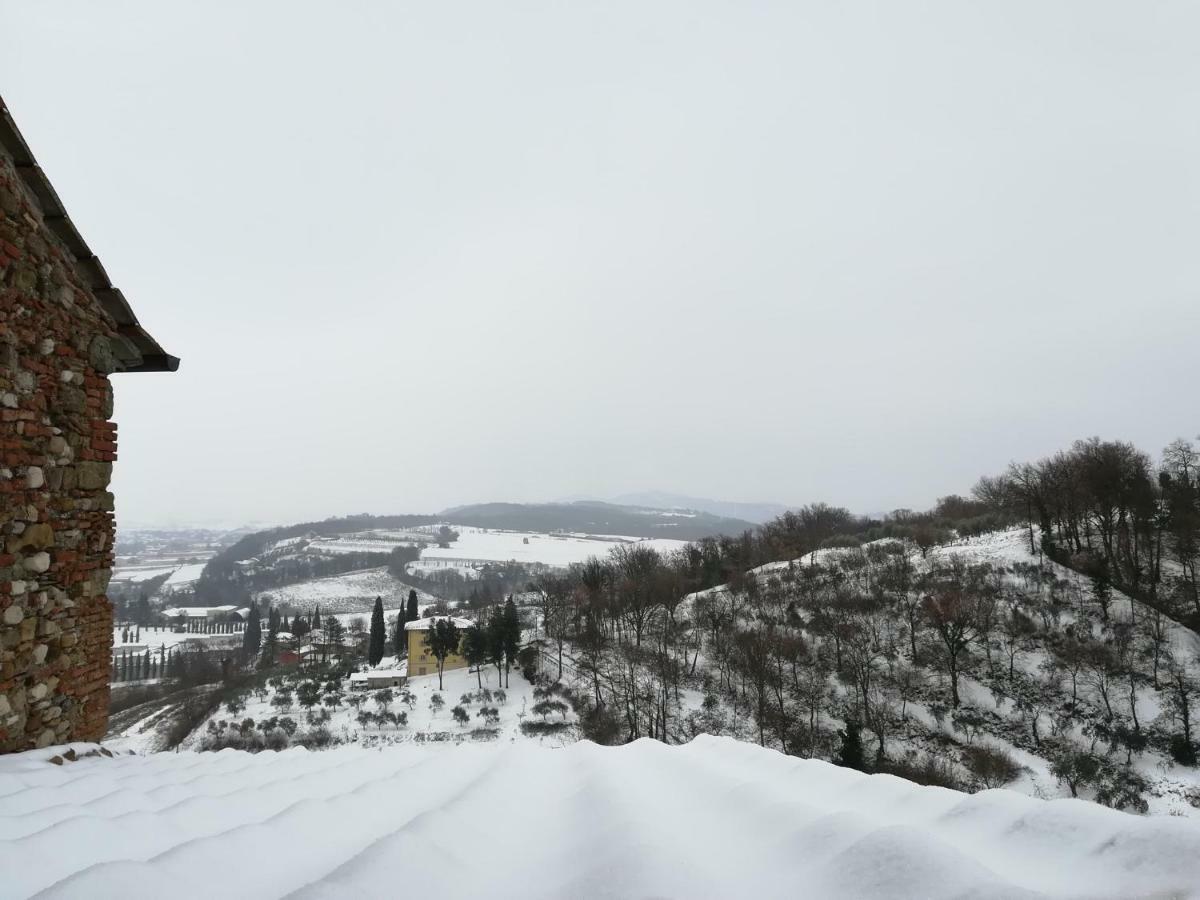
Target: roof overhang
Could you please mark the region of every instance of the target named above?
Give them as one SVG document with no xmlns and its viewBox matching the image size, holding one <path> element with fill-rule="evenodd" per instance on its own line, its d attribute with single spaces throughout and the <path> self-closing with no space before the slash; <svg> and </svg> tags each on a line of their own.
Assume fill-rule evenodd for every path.
<svg viewBox="0 0 1200 900">
<path fill-rule="evenodd" d="M 59 238 L 74 258 L 76 268 L 81 278 L 116 324 L 119 341 L 115 343 L 113 351 L 120 364 L 119 371 L 133 372 L 156 371 L 177 371 L 180 359 L 165 352 L 153 337 L 141 326 L 121 291 L 113 286 L 99 259 L 89 248 L 72 222 L 44 171 L 37 163 L 4 102 L 0 96 L 0 143 L 13 159 L 18 174 L 41 208 L 46 227 Z"/>
</svg>

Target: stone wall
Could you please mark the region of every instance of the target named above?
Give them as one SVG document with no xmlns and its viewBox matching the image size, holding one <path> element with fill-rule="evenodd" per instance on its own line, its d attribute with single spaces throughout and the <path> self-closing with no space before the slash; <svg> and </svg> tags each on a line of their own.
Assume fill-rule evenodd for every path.
<svg viewBox="0 0 1200 900">
<path fill-rule="evenodd" d="M 107 490 L 116 448 L 116 426 L 111 423 L 114 324 L 76 269 L 73 257 L 43 222 L 41 207 L 18 176 L 12 158 L 0 148 L 0 753 L 74 740 L 99 740 L 106 729 L 113 612 L 105 594 L 112 564 L 113 496 Z"/>
</svg>

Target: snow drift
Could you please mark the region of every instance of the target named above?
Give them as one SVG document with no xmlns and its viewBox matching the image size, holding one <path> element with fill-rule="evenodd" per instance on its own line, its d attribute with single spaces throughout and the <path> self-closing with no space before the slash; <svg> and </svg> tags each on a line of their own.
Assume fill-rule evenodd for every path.
<svg viewBox="0 0 1200 900">
<path fill-rule="evenodd" d="M 52 752 L 36 751 L 0 759 L 0 894 L 4 897 L 193 897 L 490 896 L 535 898 L 641 896 L 680 897 L 1200 897 L 1200 824 L 1177 818 L 1139 818 L 1076 800 L 1041 801 L 1003 790 L 968 795 L 789 757 L 726 738 L 701 737 L 681 748 L 644 740 L 618 749 L 582 743 L 555 750 L 523 744 L 429 748 L 418 745 L 371 750 L 351 746 L 325 752 L 179 754 L 84 758 L 59 766 L 46 763 Z"/>
</svg>

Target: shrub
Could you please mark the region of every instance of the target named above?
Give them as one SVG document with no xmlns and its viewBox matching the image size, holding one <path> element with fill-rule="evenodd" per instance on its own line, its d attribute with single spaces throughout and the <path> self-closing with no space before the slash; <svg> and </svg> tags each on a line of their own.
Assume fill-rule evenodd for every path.
<svg viewBox="0 0 1200 900">
<path fill-rule="evenodd" d="M 461 705 L 456 705 L 452 710 L 453 717 L 460 726 L 464 726 L 469 723 L 470 717 L 465 708 Z"/>
<path fill-rule="evenodd" d="M 430 707 L 433 711 L 435 715 L 444 707 L 445 701 L 439 693 L 433 693 L 430 699 Z"/>
<path fill-rule="evenodd" d="M 1096 784 L 1096 801 L 1114 809 L 1130 811 L 1145 814 L 1148 810 L 1148 803 L 1142 795 L 1148 788 L 1147 782 L 1130 767 L 1109 764 L 1102 767 L 1101 775 Z"/>
<path fill-rule="evenodd" d="M 296 698 L 298 703 L 305 708 L 310 708 L 320 701 L 320 684 L 314 681 L 310 681 L 303 683 L 296 688 Z"/>
<path fill-rule="evenodd" d="M 560 700 L 543 700 L 532 706 L 532 712 L 543 717 L 546 721 L 551 713 L 558 713 L 565 719 L 568 708 L 566 704 Z"/>
<path fill-rule="evenodd" d="M 496 725 L 499 721 L 499 711 L 494 707 L 483 706 L 476 714 L 477 717 L 482 718 L 487 725 Z"/>
<path fill-rule="evenodd" d="M 1078 790 L 1095 782 L 1101 773 L 1102 763 L 1098 756 L 1082 750 L 1069 749 L 1059 754 L 1052 762 L 1051 772 L 1058 781 L 1067 785 L 1073 798 L 1078 796 Z"/>
<path fill-rule="evenodd" d="M 901 760 L 884 760 L 879 770 L 925 786 L 935 786 L 964 791 L 965 787 L 952 766 L 943 759 L 932 756 L 920 756 L 914 756 Z"/>
<path fill-rule="evenodd" d="M 321 749 L 329 746 L 334 743 L 333 737 L 329 730 L 323 727 L 317 727 L 305 732 L 301 732 L 295 737 L 294 742 L 299 745 L 311 749 Z"/>
<path fill-rule="evenodd" d="M 1020 775 L 1021 767 L 1012 756 L 1000 749 L 980 745 L 966 748 L 963 753 L 963 763 L 982 788 L 988 789 L 1001 787 L 1012 782 Z"/>
<path fill-rule="evenodd" d="M 1173 760 L 1181 765 L 1193 767 L 1197 766 L 1197 752 L 1195 743 L 1187 741 L 1182 734 L 1171 735 L 1169 746 L 1170 754 Z"/>
<path fill-rule="evenodd" d="M 611 746 L 620 743 L 623 734 L 621 725 L 615 713 L 607 705 L 588 705 L 580 715 L 580 728 L 583 735 L 586 739 L 600 745 Z"/>
</svg>

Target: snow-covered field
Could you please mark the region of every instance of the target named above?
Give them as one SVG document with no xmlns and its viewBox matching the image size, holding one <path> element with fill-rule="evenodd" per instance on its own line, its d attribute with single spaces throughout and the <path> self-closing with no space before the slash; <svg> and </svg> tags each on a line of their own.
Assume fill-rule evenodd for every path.
<svg viewBox="0 0 1200 900">
<path fill-rule="evenodd" d="M 192 584 L 199 579 L 206 563 L 195 563 L 184 565 L 175 570 L 167 580 L 165 586 L 168 590 Z"/>
<path fill-rule="evenodd" d="M 483 702 L 476 697 L 463 706 L 470 716 L 469 724 L 457 725 L 451 712 L 466 694 L 478 695 L 480 685 L 492 692 L 502 689 L 495 668 L 487 667 L 478 673 L 457 669 L 443 673 L 443 688 L 439 691 L 437 674 L 411 677 L 404 688 L 391 688 L 394 697 L 388 709 L 396 713 L 404 712 L 408 723 L 403 726 L 373 723 L 365 726 L 357 721 L 358 712 L 348 701 L 355 696 L 363 698 L 362 710 L 377 712 L 382 708 L 375 702 L 376 690 L 351 691 L 343 682 L 344 700 L 339 707 L 329 711 L 330 719 L 324 724 L 335 740 L 347 743 L 387 744 L 416 742 L 457 743 L 482 740 L 507 742 L 533 740 L 549 746 L 562 746 L 578 739 L 574 727 L 558 735 L 529 738 L 520 731 L 521 723 L 543 720 L 531 711 L 536 701 L 532 685 L 517 672 L 510 672 L 504 698 Z M 245 698 L 246 708 L 233 716 L 224 707 L 210 717 L 214 722 L 251 718 L 258 722 L 283 715 L 290 716 L 304 729 L 306 714 L 298 705 L 285 709 L 273 704 L 277 691 L 269 688 L 264 699 L 260 699 L 251 694 Z M 484 735 L 472 733 L 486 724 L 478 713 L 484 705 L 497 710 L 499 718 Z M 205 722 L 183 744 L 184 749 L 197 747 L 208 733 Z M 436 693 L 442 698 L 445 706 L 436 710 L 430 702 Z M 555 722 L 565 720 L 561 714 L 552 714 L 548 719 Z M 411 704 L 403 702 L 403 691 L 411 693 Z M 113 746 L 123 747 L 118 740 Z M 565 721 L 573 721 L 568 713 Z"/>
<path fill-rule="evenodd" d="M 645 740 L 615 749 L 586 743 L 550 750 L 527 743 L 433 747 L 341 748 L 327 752 L 179 754 L 79 758 L 57 766 L 46 762 L 65 747 L 0 758 L 0 862 L 4 897 L 184 898 L 243 897 L 581 897 L 1061 898 L 1200 897 L 1200 824 L 1182 819 L 1141 819 L 1078 801 L 1041 801 L 1003 790 L 967 795 L 789 757 L 725 738 L 700 737 L 687 746 L 671 747 Z M 95 748 L 75 744 L 76 755 Z"/>
<path fill-rule="evenodd" d="M 164 575 L 169 575 L 162 590 L 167 593 L 189 586 L 198 579 L 206 563 L 184 563 L 172 562 L 168 563 L 137 565 L 119 565 L 114 569 L 112 580 L 116 583 L 140 583 Z"/>
<path fill-rule="evenodd" d="M 306 546 L 311 551 L 336 554 L 357 552 L 364 553 L 389 553 L 398 546 L 414 546 L 416 542 L 382 538 L 376 539 L 356 535 L 352 536 L 311 541 Z"/>
<path fill-rule="evenodd" d="M 410 587 L 391 576 L 385 566 L 332 576 L 317 578 L 263 591 L 256 595 L 256 599 L 264 601 L 268 598 L 277 605 L 286 603 L 295 608 L 308 611 L 319 605 L 323 612 L 369 612 L 376 597 L 381 596 L 387 609 L 398 608 L 407 597 Z M 435 598 L 421 591 L 417 591 L 423 602 L 433 602 Z"/>
<path fill-rule="evenodd" d="M 594 556 L 603 557 L 616 546 L 634 543 L 666 553 L 685 546 L 686 542 L 669 539 L 551 534 L 462 527 L 455 527 L 460 537 L 447 548 L 434 546 L 426 548 L 421 555 L 421 565 L 446 560 L 469 560 L 481 562 L 503 562 L 512 561 L 529 564 L 541 564 L 554 567 L 566 567 Z"/>
<path fill-rule="evenodd" d="M 140 583 L 164 575 L 169 575 L 177 570 L 178 566 L 173 565 L 147 565 L 119 566 L 114 569 L 112 580 L 119 583 L 124 582 Z"/>
<path fill-rule="evenodd" d="M 116 626 L 114 630 L 113 646 L 115 651 L 127 646 L 143 646 L 155 652 L 161 647 L 171 648 L 183 643 L 191 641 L 206 645 L 218 646 L 232 642 L 240 644 L 242 637 L 241 633 L 225 634 L 177 633 L 168 628 L 143 628 L 139 630 L 123 626 Z M 130 637 L 129 641 L 122 640 L 126 636 Z"/>
</svg>

